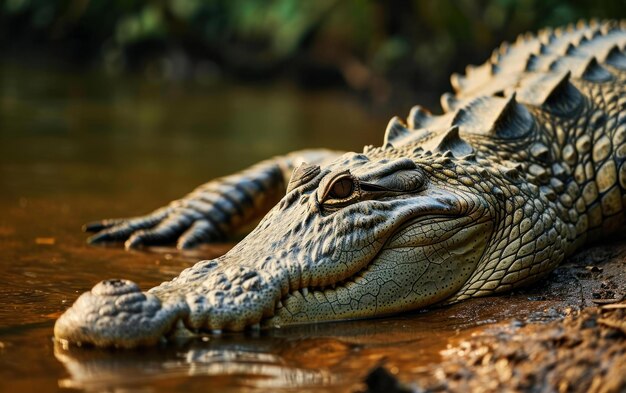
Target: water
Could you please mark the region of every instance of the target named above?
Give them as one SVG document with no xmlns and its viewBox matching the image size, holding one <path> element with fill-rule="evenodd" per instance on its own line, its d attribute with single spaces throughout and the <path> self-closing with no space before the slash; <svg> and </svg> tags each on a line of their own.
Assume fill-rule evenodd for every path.
<svg viewBox="0 0 626 393">
<path fill-rule="evenodd" d="M 421 377 L 439 360 L 439 351 L 480 329 L 496 327 L 497 322 L 528 313 L 546 302 L 513 301 L 507 297 L 481 299 L 426 313 L 415 313 L 380 320 L 322 324 L 248 334 L 227 334 L 217 337 L 182 339 L 157 348 L 129 351 L 99 350 L 91 348 L 62 348 L 51 339 L 54 321 L 79 295 L 104 278 L 129 278 L 145 289 L 169 279 L 194 262 L 224 253 L 232 244 L 208 246 L 192 252 L 180 253 L 168 247 L 128 253 L 119 247 L 88 247 L 80 225 L 95 219 L 145 213 L 183 195 L 213 177 L 230 173 L 267 157 L 300 148 L 321 146 L 339 149 L 359 149 L 365 144 L 380 143 L 388 117 L 373 116 L 347 92 L 302 92 L 288 86 L 244 87 L 221 85 L 199 87 L 151 83 L 131 78 L 112 78 L 97 74 L 80 74 L 5 65 L 0 70 L 0 391 L 48 391 L 69 388 L 91 391 L 353 391 L 372 367 L 382 364 L 407 382 Z"/>
</svg>

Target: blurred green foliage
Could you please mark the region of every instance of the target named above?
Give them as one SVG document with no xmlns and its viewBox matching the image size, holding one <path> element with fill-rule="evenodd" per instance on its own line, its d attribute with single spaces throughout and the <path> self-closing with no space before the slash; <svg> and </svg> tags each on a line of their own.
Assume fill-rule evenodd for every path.
<svg viewBox="0 0 626 393">
<path fill-rule="evenodd" d="M 153 78 L 215 80 L 226 75 L 237 78 L 264 80 L 273 76 L 289 76 L 309 87 L 316 87 L 342 84 L 382 101 L 389 97 L 392 90 L 441 90 L 450 72 L 459 71 L 467 64 L 482 62 L 499 42 L 514 39 L 520 32 L 570 23 L 582 18 L 626 18 L 626 1 L 504 0 L 395 0 L 388 1 L 356 0 L 100 0 L 5 0 L 0 5 L 0 48 L 5 55 L 36 54 L 70 66 L 98 65 L 112 72 L 139 71 Z"/>
</svg>

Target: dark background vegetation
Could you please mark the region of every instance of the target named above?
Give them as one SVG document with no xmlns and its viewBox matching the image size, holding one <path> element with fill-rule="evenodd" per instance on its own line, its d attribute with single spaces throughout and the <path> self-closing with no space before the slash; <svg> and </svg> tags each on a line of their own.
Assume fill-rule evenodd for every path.
<svg viewBox="0 0 626 393">
<path fill-rule="evenodd" d="M 570 23 L 583 18 L 618 18 L 626 16 L 626 1 L 592 0 L 575 2 L 562 0 L 435 0 L 417 1 L 318 0 L 312 1 L 290 0 L 175 0 L 165 1 L 133 0 L 4 0 L 0 6 L 0 47 L 3 57 L 56 67 L 101 68 L 112 74 L 137 73 L 151 79 L 178 82 L 191 82 L 200 85 L 229 80 L 263 83 L 283 79 L 296 82 L 299 86 L 312 89 L 345 87 L 377 105 L 389 103 L 391 99 L 403 101 L 432 97 L 448 89 L 448 74 L 462 71 L 465 65 L 481 63 L 502 40 L 513 40 L 521 32 Z"/>
</svg>

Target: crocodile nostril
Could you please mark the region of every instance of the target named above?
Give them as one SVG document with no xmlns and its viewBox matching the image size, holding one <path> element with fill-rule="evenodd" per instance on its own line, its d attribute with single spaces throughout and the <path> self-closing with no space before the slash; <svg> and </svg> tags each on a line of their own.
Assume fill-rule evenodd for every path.
<svg viewBox="0 0 626 393">
<path fill-rule="evenodd" d="M 56 339 L 77 343 L 89 343 L 98 346 L 134 347 L 142 345 L 153 345 L 172 330 L 176 325 L 176 321 L 190 313 L 186 303 L 173 298 L 168 302 L 163 302 L 153 294 L 142 292 L 134 282 L 126 280 L 107 280 L 99 283 L 89 292 L 82 294 L 76 301 L 56 322 L 54 330 Z"/>
<path fill-rule="evenodd" d="M 102 281 L 92 288 L 92 292 L 96 295 L 103 296 L 117 296 L 137 292 L 141 292 L 137 284 L 133 282 L 128 280 L 118 279 L 111 279 Z"/>
</svg>

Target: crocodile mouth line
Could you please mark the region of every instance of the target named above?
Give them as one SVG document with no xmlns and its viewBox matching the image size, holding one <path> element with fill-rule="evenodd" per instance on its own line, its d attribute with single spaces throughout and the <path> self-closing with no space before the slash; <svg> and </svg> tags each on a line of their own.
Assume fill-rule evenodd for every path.
<svg viewBox="0 0 626 393">
<path fill-rule="evenodd" d="M 356 280 L 369 272 L 373 264 L 378 258 L 382 252 L 391 249 L 399 249 L 405 247 L 395 247 L 389 246 L 390 241 L 398 234 L 405 230 L 410 226 L 422 223 L 425 226 L 432 226 L 440 223 L 462 218 L 455 215 L 439 214 L 435 216 L 412 218 L 407 219 L 404 223 L 400 224 L 397 229 L 387 238 L 384 244 L 368 262 L 361 269 L 349 276 L 341 280 L 325 285 L 321 285 L 313 286 L 309 285 L 291 290 L 281 296 L 275 304 L 272 315 L 267 317 L 262 318 L 260 324 L 270 319 L 280 310 L 285 307 L 285 303 L 292 297 L 306 298 L 309 294 L 319 293 L 326 298 L 326 291 L 335 291 L 337 288 L 346 287 L 351 284 L 356 284 Z M 430 242 L 425 242 L 416 246 L 417 247 L 433 245 L 442 242 L 467 227 L 466 225 L 451 231 L 445 239 L 440 239 Z M 473 222 L 474 225 L 483 221 L 478 222 Z"/>
</svg>

